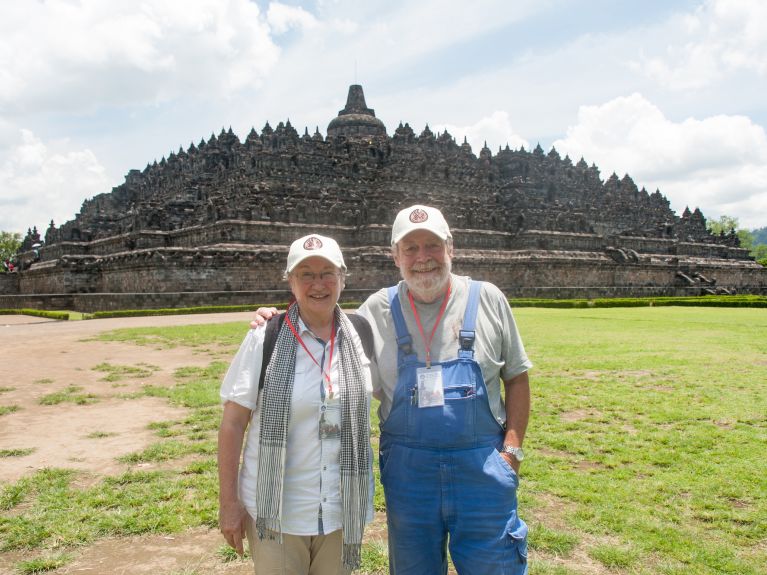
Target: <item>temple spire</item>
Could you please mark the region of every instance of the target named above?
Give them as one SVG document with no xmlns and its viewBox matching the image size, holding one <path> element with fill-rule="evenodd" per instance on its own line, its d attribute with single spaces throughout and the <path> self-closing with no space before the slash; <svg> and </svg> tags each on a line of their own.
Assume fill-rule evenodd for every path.
<svg viewBox="0 0 767 575">
<path fill-rule="evenodd" d="M 328 138 L 340 137 L 361 139 L 380 136 L 386 138 L 386 129 L 382 121 L 376 117 L 373 109 L 367 107 L 362 86 L 354 83 L 349 88 L 345 109 L 340 110 L 337 117 L 332 120 L 328 126 L 327 132 Z"/>
<path fill-rule="evenodd" d="M 346 105 L 344 109 L 339 111 L 339 115 L 360 114 L 375 116 L 374 110 L 367 107 L 362 86 L 357 84 L 353 84 L 349 88 Z"/>
</svg>

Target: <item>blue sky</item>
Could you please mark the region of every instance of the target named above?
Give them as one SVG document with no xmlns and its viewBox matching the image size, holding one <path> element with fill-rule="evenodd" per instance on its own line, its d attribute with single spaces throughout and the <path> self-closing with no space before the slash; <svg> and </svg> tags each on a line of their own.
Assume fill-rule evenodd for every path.
<svg viewBox="0 0 767 575">
<path fill-rule="evenodd" d="M 296 129 L 326 132 L 327 124 L 344 105 L 349 84 L 362 83 L 368 104 L 392 133 L 401 120 L 419 132 L 428 124 L 433 131 L 446 129 L 460 142 L 466 137 L 477 154 L 485 141 L 494 153 L 500 146 L 557 148 L 561 155 L 597 164 L 605 180 L 613 172 L 631 175 L 639 186 L 665 193 L 676 211 L 699 207 L 709 219 L 732 215 L 746 228 L 767 226 L 767 3 L 756 0 L 607 1 L 521 0 L 477 1 L 324 0 L 297 2 L 233 0 L 45 0 L 4 0 L 0 5 L 0 230 L 23 232 L 34 224 L 43 231 L 52 218 L 58 225 L 74 217 L 83 201 L 122 183 L 126 173 L 230 126 L 242 140 L 250 130 L 289 119 Z"/>
</svg>

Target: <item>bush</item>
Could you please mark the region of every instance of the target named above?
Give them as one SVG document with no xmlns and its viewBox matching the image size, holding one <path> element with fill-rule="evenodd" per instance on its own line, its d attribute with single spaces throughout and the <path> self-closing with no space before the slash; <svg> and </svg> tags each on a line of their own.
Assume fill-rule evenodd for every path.
<svg viewBox="0 0 767 575">
<path fill-rule="evenodd" d="M 710 295 L 706 296 L 664 297 L 624 298 L 597 298 L 592 300 L 582 299 L 566 299 L 560 300 L 536 298 L 509 298 L 509 303 L 513 308 L 530 307 L 553 308 L 588 308 L 632 307 L 655 306 L 703 306 L 726 307 L 767 307 L 767 297 L 754 295 L 731 295 L 715 296 Z"/>
<path fill-rule="evenodd" d="M 27 315 L 59 320 L 69 320 L 70 316 L 69 312 L 63 311 L 51 311 L 31 309 L 27 308 L 15 309 L 4 309 L 0 308 L 0 315 Z"/>
<path fill-rule="evenodd" d="M 280 309 L 285 309 L 288 303 L 279 303 L 277 304 L 259 304 L 224 306 L 206 306 L 182 308 L 172 308 L 150 309 L 100 311 L 87 315 L 88 319 L 106 318 L 115 317 L 127 317 L 188 314 L 219 313 L 223 313 L 249 311 L 254 311 L 260 307 L 276 307 Z"/>
<path fill-rule="evenodd" d="M 600 308 L 623 307 L 664 306 L 752 307 L 757 308 L 767 307 L 767 296 L 747 295 L 709 296 L 622 298 L 570 299 L 522 298 L 509 298 L 509 304 L 514 308 L 530 307 L 549 308 Z M 102 311 L 82 315 L 83 319 L 111 318 L 191 314 L 240 312 L 245 311 L 254 311 L 260 307 L 275 307 L 286 310 L 288 302 L 274 304 L 257 304 L 230 306 L 207 306 L 180 308 L 146 309 Z M 27 315 L 59 320 L 73 319 L 71 313 L 66 311 L 49 311 L 24 308 L 22 309 L 0 309 L 0 315 Z M 342 309 L 357 309 L 362 303 L 352 301 L 338 303 Z"/>
<path fill-rule="evenodd" d="M 590 300 L 582 299 L 561 299 L 529 298 L 519 298 L 517 299 L 509 299 L 509 302 L 512 307 L 533 307 L 556 308 L 580 308 L 591 307 L 591 303 Z"/>
</svg>

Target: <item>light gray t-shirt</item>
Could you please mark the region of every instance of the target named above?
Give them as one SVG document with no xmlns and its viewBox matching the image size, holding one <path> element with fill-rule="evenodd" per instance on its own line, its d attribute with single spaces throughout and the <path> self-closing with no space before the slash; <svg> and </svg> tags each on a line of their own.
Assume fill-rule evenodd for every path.
<svg viewBox="0 0 767 575">
<path fill-rule="evenodd" d="M 507 299 L 497 287 L 487 282 L 483 282 L 476 321 L 475 360 L 479 363 L 488 392 L 488 397 L 493 414 L 500 423 L 505 423 L 505 410 L 500 393 L 500 379 L 507 380 L 532 368 L 532 363 L 528 360 Z M 358 310 L 370 323 L 374 333 L 376 364 L 373 370 L 373 388 L 381 397 L 380 418 L 382 423 L 389 414 L 397 381 L 397 348 L 395 330 L 386 289 L 382 289 L 368 298 Z M 431 345 L 432 363 L 449 361 L 457 357 L 459 347 L 458 336 L 468 300 L 469 278 L 453 275 L 451 294 L 444 313 Z M 403 280 L 398 283 L 399 299 L 408 330 L 413 338 L 413 347 L 420 361 L 425 360 L 425 346 L 409 303 L 407 286 Z M 415 302 L 425 336 L 429 337 L 442 303 L 442 297 L 429 304 Z"/>
</svg>

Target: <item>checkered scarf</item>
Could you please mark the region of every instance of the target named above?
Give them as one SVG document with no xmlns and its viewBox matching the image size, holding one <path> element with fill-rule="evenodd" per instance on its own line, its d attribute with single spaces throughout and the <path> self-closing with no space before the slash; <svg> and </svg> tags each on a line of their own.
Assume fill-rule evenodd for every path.
<svg viewBox="0 0 767 575">
<path fill-rule="evenodd" d="M 359 566 L 362 538 L 367 511 L 371 465 L 369 443 L 370 422 L 362 365 L 351 335 L 354 327 L 337 305 L 334 313 L 338 333 L 337 342 L 339 366 L 339 387 L 341 394 L 341 418 L 340 483 L 343 525 L 343 564 L 353 570 Z M 263 538 L 266 530 L 281 533 L 282 493 L 288 428 L 298 342 L 284 321 L 279 332 L 272 357 L 266 371 L 261 400 L 261 414 L 256 496 L 256 524 L 259 538 Z M 293 325 L 298 326 L 298 307 L 293 305 L 286 312 Z"/>
</svg>

